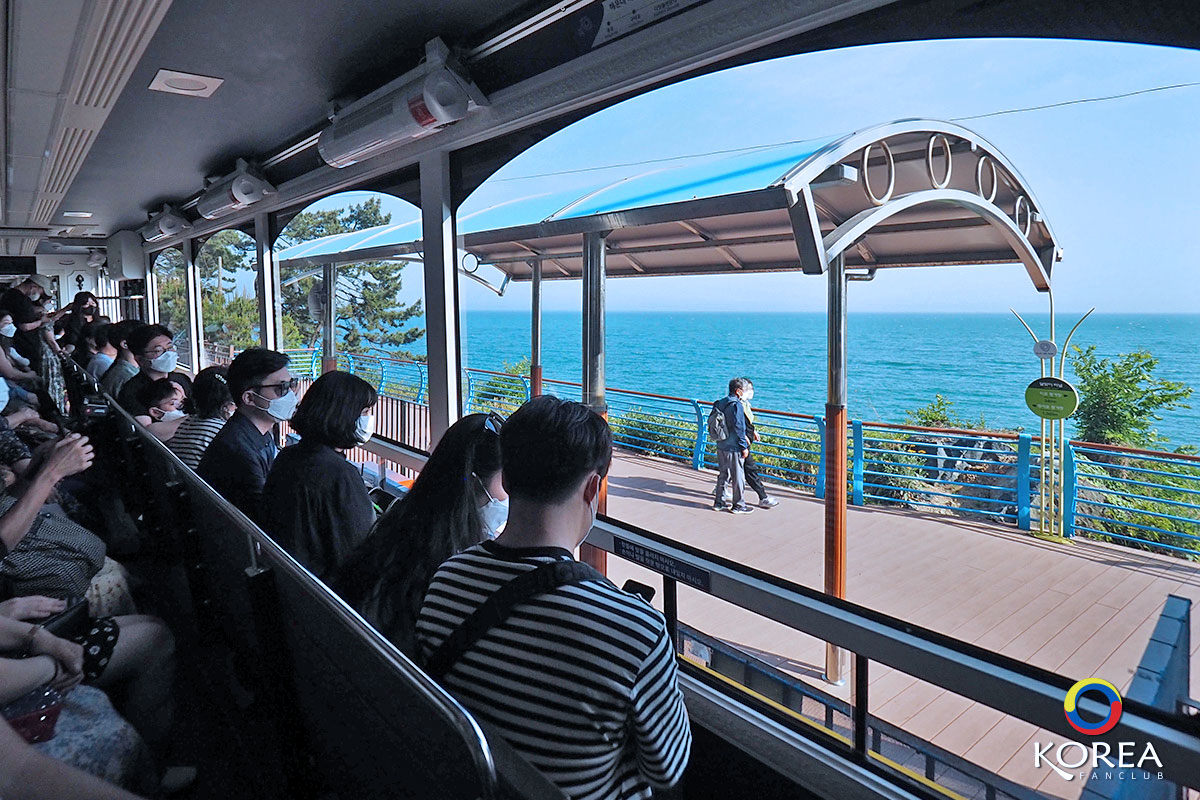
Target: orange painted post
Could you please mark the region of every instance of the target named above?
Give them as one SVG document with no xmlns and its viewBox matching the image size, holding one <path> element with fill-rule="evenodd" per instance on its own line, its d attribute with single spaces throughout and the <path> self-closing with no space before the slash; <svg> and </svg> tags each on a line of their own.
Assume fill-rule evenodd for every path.
<svg viewBox="0 0 1200 800">
<path fill-rule="evenodd" d="M 827 440 L 825 458 L 825 549 L 824 592 L 843 599 L 846 593 L 846 533 L 847 475 L 846 407 L 826 404 Z"/>
<path fill-rule="evenodd" d="M 531 367 L 531 396 L 537 397 L 542 395 L 542 366 L 538 364 Z"/>
</svg>

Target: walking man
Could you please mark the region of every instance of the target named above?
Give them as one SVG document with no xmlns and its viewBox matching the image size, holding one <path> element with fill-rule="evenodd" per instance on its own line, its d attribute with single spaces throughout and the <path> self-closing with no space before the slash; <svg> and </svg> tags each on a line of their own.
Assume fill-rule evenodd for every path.
<svg viewBox="0 0 1200 800">
<path fill-rule="evenodd" d="M 725 511 L 724 492 L 727 481 L 731 482 L 733 506 L 728 509 L 735 514 L 747 514 L 753 510 L 743 499 L 745 487 L 744 462 L 749 453 L 749 441 L 746 423 L 746 418 L 741 399 L 746 390 L 747 382 L 742 378 L 734 378 L 729 383 L 729 396 L 714 402 L 714 415 L 723 418 L 726 436 L 716 442 L 718 461 L 718 476 L 715 491 L 714 510 Z"/>
<path fill-rule="evenodd" d="M 759 506 L 763 508 L 771 508 L 778 505 L 778 500 L 770 496 L 760 476 L 752 453 L 748 453 L 744 460 L 743 469 L 745 477 L 745 483 L 759 496 Z M 754 384 L 749 378 L 743 378 L 746 389 L 741 396 L 740 401 L 746 420 L 747 435 L 750 442 L 759 442 L 760 438 L 756 431 L 751 403 L 754 395 Z"/>
</svg>

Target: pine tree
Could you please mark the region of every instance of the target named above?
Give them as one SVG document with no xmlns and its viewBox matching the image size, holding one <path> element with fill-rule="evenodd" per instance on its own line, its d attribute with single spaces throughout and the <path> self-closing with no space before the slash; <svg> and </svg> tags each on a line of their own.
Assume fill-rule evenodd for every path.
<svg viewBox="0 0 1200 800">
<path fill-rule="evenodd" d="M 405 324 L 424 313 L 421 300 L 406 304 L 396 302 L 403 287 L 404 261 L 374 261 L 339 266 L 335 290 L 337 339 L 339 349 L 349 352 L 373 352 L 391 357 L 424 360 L 424 355 L 416 355 L 404 348 L 424 337 L 424 328 Z M 390 223 L 392 215 L 383 213 L 379 198 L 373 198 L 339 209 L 300 212 L 285 228 L 277 246 L 281 248 L 326 236 L 360 230 Z M 313 347 L 318 345 L 321 337 L 320 323 L 309 314 L 308 295 L 317 277 L 287 283 L 282 292 L 283 315 L 294 322 L 296 335 L 286 341 L 289 347 Z M 282 276 L 285 282 L 295 276 L 293 272 Z"/>
</svg>

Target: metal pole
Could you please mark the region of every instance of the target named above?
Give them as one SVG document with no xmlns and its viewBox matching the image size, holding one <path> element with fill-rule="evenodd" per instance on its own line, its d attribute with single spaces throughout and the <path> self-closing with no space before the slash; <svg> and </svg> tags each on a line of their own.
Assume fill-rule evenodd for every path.
<svg viewBox="0 0 1200 800">
<path fill-rule="evenodd" d="M 428 403 L 430 418 L 430 447 L 435 446 L 448 427 L 458 419 L 461 411 L 458 322 L 458 296 L 455 269 L 457 256 L 449 152 L 439 151 L 423 155 L 420 162 L 420 183 L 424 252 L 423 256 L 428 378 Z"/>
<path fill-rule="evenodd" d="M 254 227 L 258 268 L 258 281 L 261 293 L 259 299 L 260 334 L 259 339 L 262 347 L 273 350 L 279 349 L 282 341 L 282 322 L 281 291 L 279 273 L 275 260 L 273 246 L 275 238 L 270 214 L 266 213 L 255 214 L 255 223 Z M 222 280 L 218 269 L 218 283 Z"/>
<path fill-rule="evenodd" d="M 605 391 L 605 238 L 609 232 L 585 232 L 583 246 L 583 375 L 583 404 L 607 419 Z M 580 559 L 602 573 L 606 573 L 607 555 L 605 551 L 584 543 L 580 548 Z M 599 505 L 599 513 L 607 513 L 607 479 L 601 485 Z"/>
<path fill-rule="evenodd" d="M 185 239 L 180 246 L 183 257 L 185 276 L 186 301 L 189 311 L 189 336 L 194 353 L 194 368 L 198 371 L 208 366 L 204 341 L 204 324 L 199 269 L 195 256 L 196 252 L 195 239 Z"/>
<path fill-rule="evenodd" d="M 324 308 L 322 315 L 322 373 L 333 371 L 337 369 L 336 322 L 336 288 L 337 268 L 335 264 L 331 263 L 323 265 Z"/>
<path fill-rule="evenodd" d="M 846 292 L 847 284 L 843 257 L 839 255 L 829 263 L 828 276 L 827 322 L 828 360 L 827 379 L 825 477 L 825 592 L 840 599 L 845 597 L 846 569 L 847 443 L 846 439 L 847 395 L 846 317 L 847 313 Z M 827 643 L 825 680 L 839 685 L 844 683 L 848 665 L 848 653 L 842 649 Z"/>
<path fill-rule="evenodd" d="M 530 367 L 531 387 L 531 396 L 536 397 L 542 395 L 542 316 L 541 312 L 542 292 L 542 261 L 539 257 L 528 261 L 532 271 L 531 330 L 531 363 Z"/>
</svg>

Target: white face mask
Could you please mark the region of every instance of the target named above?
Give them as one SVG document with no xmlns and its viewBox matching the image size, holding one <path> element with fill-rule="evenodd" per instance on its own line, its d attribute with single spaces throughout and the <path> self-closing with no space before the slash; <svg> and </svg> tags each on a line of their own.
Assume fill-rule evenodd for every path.
<svg viewBox="0 0 1200 800">
<path fill-rule="evenodd" d="M 186 412 L 179 410 L 171 410 L 163 413 L 160 420 L 164 422 L 168 422 L 180 419 L 186 416 Z"/>
<path fill-rule="evenodd" d="M 289 390 L 284 396 L 276 399 L 268 400 L 268 405 L 266 409 L 261 409 L 275 419 L 281 421 L 286 421 L 290 420 L 294 413 L 298 402 L 298 398 L 295 392 Z M 262 399 L 267 400 L 266 398 L 256 392 L 253 393 Z"/>
<path fill-rule="evenodd" d="M 509 510 L 508 499 L 502 500 L 492 498 L 478 509 L 485 534 L 491 539 L 496 538 L 505 529 Z"/>
<path fill-rule="evenodd" d="M 595 524 L 597 516 L 600 496 L 599 486 L 593 499 L 589 504 L 590 516 L 590 522 L 588 526 L 589 531 Z"/>
<path fill-rule="evenodd" d="M 1 327 L 0 328 L 0 335 L 10 338 L 14 336 L 17 331 L 16 324 L 10 323 Z"/>
<path fill-rule="evenodd" d="M 356 438 L 359 443 L 365 443 L 370 440 L 374 432 L 374 426 L 375 420 L 373 415 L 360 415 L 356 423 L 355 430 L 355 434 Z"/>
<path fill-rule="evenodd" d="M 149 362 L 151 369 L 159 372 L 168 373 L 173 372 L 178 362 L 178 353 L 172 349 L 164 352 Z"/>
<path fill-rule="evenodd" d="M 752 400 L 754 396 L 754 389 L 749 389 L 744 392 L 743 397 L 746 401 Z"/>
</svg>

